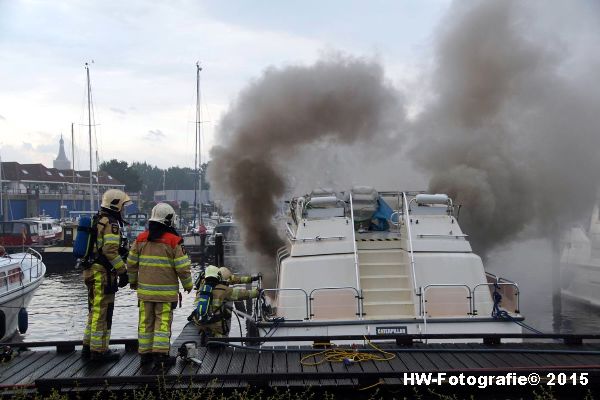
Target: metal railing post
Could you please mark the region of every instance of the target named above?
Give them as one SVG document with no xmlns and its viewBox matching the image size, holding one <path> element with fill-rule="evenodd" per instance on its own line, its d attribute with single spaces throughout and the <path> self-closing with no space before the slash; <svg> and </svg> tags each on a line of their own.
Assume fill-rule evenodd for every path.
<svg viewBox="0 0 600 400">
<path fill-rule="evenodd" d="M 358 260 L 356 240 L 354 220 L 353 205 L 352 193 L 349 191 L 349 197 L 351 218 L 351 222 L 352 236 L 354 256 L 355 269 L 356 281 L 356 288 L 359 293 L 362 293 L 360 283 L 359 265 Z M 363 315 L 362 302 L 359 302 L 359 319 L 362 319 Z"/>
<path fill-rule="evenodd" d="M 411 226 L 407 197 L 405 192 L 402 193 L 403 199 L 404 218 L 407 229 L 408 241 L 409 245 L 410 261 L 413 283 L 413 289 L 416 296 L 422 296 L 422 293 L 417 292 L 417 286 L 415 266 L 412 238 Z"/>
</svg>

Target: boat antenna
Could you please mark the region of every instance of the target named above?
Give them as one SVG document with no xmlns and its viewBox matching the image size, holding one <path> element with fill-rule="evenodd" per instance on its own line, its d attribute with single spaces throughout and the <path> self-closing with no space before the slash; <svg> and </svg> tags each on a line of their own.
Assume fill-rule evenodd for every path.
<svg viewBox="0 0 600 400">
<path fill-rule="evenodd" d="M 89 66 L 86 61 L 85 65 L 87 81 L 87 88 L 88 110 L 88 123 L 89 145 L 89 179 L 90 201 L 90 209 L 91 213 L 94 209 L 93 202 L 93 187 L 92 172 L 93 168 L 92 161 L 93 156 L 92 149 L 92 142 L 91 105 L 91 88 Z"/>
</svg>

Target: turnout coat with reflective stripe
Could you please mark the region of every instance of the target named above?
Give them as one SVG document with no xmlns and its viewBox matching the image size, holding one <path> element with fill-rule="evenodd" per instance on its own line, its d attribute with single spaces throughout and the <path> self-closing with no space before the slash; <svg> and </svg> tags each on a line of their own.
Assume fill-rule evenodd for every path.
<svg viewBox="0 0 600 400">
<path fill-rule="evenodd" d="M 137 285 L 138 299 L 143 301 L 166 302 L 178 302 L 179 285 L 178 278 L 185 290 L 191 290 L 193 285 L 190 270 L 191 261 L 181 245 L 182 239 L 176 235 L 169 233 L 165 233 L 156 241 L 147 241 L 149 232 L 145 231 L 139 235 L 131 248 L 127 259 L 129 280 L 130 284 Z"/>
<path fill-rule="evenodd" d="M 96 248 L 99 254 L 101 252 L 111 264 L 118 275 L 126 272 L 126 268 L 125 263 L 119 253 L 120 242 L 121 238 L 121 228 L 117 221 L 101 213 L 97 225 L 97 232 Z M 104 267 L 97 263 L 96 263 L 91 267 L 100 272 L 104 272 Z"/>
</svg>

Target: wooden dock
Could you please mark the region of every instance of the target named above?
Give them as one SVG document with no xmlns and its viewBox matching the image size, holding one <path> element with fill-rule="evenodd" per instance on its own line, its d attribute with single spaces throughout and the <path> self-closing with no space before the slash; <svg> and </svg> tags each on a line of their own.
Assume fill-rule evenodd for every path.
<svg viewBox="0 0 600 400">
<path fill-rule="evenodd" d="M 207 387 L 224 390 L 249 387 L 302 389 L 309 386 L 318 390 L 338 392 L 346 390 L 353 391 L 373 387 L 381 389 L 406 389 L 404 373 L 410 372 L 479 375 L 499 375 L 511 373 L 522 375 L 537 373 L 543 377 L 549 373 L 588 373 L 589 383 L 585 385 L 569 386 L 570 391 L 600 387 L 600 335 L 538 335 L 534 337 L 547 342 L 498 343 L 508 335 L 403 335 L 368 337 L 374 340 L 384 338 L 389 341 L 385 343 L 378 342 L 376 346 L 396 356 L 389 360 L 347 363 L 325 361 L 313 366 L 301 364 L 301 357 L 323 351 L 310 346 L 280 346 L 282 338 L 271 338 L 260 347 L 246 345 L 240 340 L 253 341 L 249 338 L 230 338 L 199 349 L 200 364 L 181 358 L 167 371 L 140 365 L 136 340 L 117 340 L 110 342 L 122 355 L 120 360 L 108 363 L 94 363 L 81 357 L 80 341 L 20 343 L 9 344 L 14 353 L 11 359 L 0 364 L 0 385 L 6 397 L 18 391 L 48 393 L 54 389 L 61 392 L 109 390 L 119 392 L 148 387 L 155 388 L 160 380 L 168 388 Z M 172 353 L 184 342 L 193 341 L 199 344 L 199 338 L 195 326 L 188 324 L 174 342 Z M 326 338 L 318 338 L 317 342 L 346 339 L 354 340 L 359 351 L 377 353 L 362 337 L 339 336 Z M 457 343 L 429 344 L 418 342 L 441 337 L 447 340 L 468 338 L 473 343 Z M 519 335 L 527 340 L 535 335 Z M 348 345 L 346 350 L 353 351 Z"/>
</svg>

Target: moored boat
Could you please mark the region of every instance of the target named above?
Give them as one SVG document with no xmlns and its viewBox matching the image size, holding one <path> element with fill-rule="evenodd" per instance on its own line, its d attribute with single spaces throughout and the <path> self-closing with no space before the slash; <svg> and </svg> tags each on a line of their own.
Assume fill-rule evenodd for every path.
<svg viewBox="0 0 600 400">
<path fill-rule="evenodd" d="M 276 287 L 264 289 L 265 295 L 254 313 L 256 328 L 250 335 L 271 336 L 304 336 L 310 341 L 310 336 L 360 335 L 369 334 L 522 333 L 519 323 L 524 319 L 519 310 L 519 288 L 515 283 L 486 272 L 480 257 L 473 253 L 467 235 L 463 233 L 458 223 L 457 209 L 447 195 L 410 192 L 379 192 L 369 187 L 356 187 L 342 194 L 329 190 L 321 190 L 291 200 L 286 245 L 277 252 Z"/>
<path fill-rule="evenodd" d="M 17 328 L 21 333 L 25 333 L 28 324 L 26 308 L 30 302 L 35 291 L 42 283 L 46 270 L 40 253 L 30 248 L 24 252 L 20 253 L 7 254 L 0 257 L 0 341 L 5 341 L 9 339 L 17 332 Z"/>
<path fill-rule="evenodd" d="M 600 307 L 600 211 L 597 204 L 593 210 L 588 229 L 577 227 L 571 228 L 564 237 L 560 262 L 561 268 L 561 294 L 565 298 L 596 307 Z"/>
</svg>

